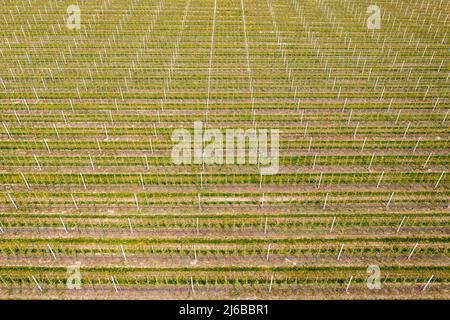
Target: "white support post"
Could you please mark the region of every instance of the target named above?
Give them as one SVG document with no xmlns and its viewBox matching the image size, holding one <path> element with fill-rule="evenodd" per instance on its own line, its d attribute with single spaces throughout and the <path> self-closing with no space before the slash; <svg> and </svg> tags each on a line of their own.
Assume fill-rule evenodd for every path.
<svg viewBox="0 0 450 320">
<path fill-rule="evenodd" d="M 32 278 L 39 290 L 40 291 L 42 292 L 43 290 L 40 285 L 36 278 L 33 276 L 31 276 Z"/>
<path fill-rule="evenodd" d="M 424 286 L 422 290 L 423 293 L 426 289 L 427 289 L 431 282 L 434 276 L 435 275 L 431 275 L 430 277 Z"/>
<path fill-rule="evenodd" d="M 62 225 L 65 232 L 68 233 L 68 231 L 64 222 L 63 218 L 61 217 L 60 216 L 60 221 Z"/>
<path fill-rule="evenodd" d="M 53 127 L 55 131 L 56 135 L 58 139 L 60 138 L 58 130 L 55 123 L 53 123 Z"/>
<path fill-rule="evenodd" d="M 313 160 L 312 170 L 313 169 L 314 171 L 316 164 L 316 162 L 318 154 L 316 152 Z"/>
<path fill-rule="evenodd" d="M 30 189 L 29 183 L 28 182 L 26 178 L 22 172 L 21 175 L 21 176 L 28 190 L 29 189 Z"/>
<path fill-rule="evenodd" d="M 364 150 L 366 144 L 367 138 L 367 137 L 365 137 L 360 151 L 362 153 Z"/>
<path fill-rule="evenodd" d="M 272 274 L 270 279 L 268 291 L 271 292 L 272 290 L 274 276 Z"/>
<path fill-rule="evenodd" d="M 11 193 L 7 193 L 7 195 L 9 199 L 13 205 L 16 210 L 18 210 L 18 207 L 16 203 L 10 194 Z"/>
<path fill-rule="evenodd" d="M 326 209 L 328 199 L 329 193 L 327 192 L 325 196 L 324 203 L 322 209 Z"/>
<path fill-rule="evenodd" d="M 442 121 L 442 126 L 444 124 L 447 119 L 449 111 L 448 109 L 445 115 L 443 120 Z"/>
<path fill-rule="evenodd" d="M 96 140 L 97 147 L 99 151 L 99 153 L 102 153 L 102 151 L 99 140 L 97 137 Z"/>
<path fill-rule="evenodd" d="M 267 249 L 266 260 L 268 261 L 270 256 L 271 246 L 271 244 L 269 244 Z"/>
<path fill-rule="evenodd" d="M 105 138 L 107 140 L 109 140 L 109 137 L 107 127 L 105 122 L 104 124 Z"/>
<path fill-rule="evenodd" d="M 134 231 L 133 230 L 132 223 L 130 218 L 128 218 L 128 222 L 130 230 L 130 232 L 132 235 Z"/>
<path fill-rule="evenodd" d="M 437 181 L 435 185 L 434 184 L 434 188 L 437 188 L 445 173 L 445 171 L 443 171 Z"/>
<path fill-rule="evenodd" d="M 47 141 L 47 139 L 43 139 L 44 145 L 45 143 L 46 148 L 49 153 L 51 152 L 49 145 Z"/>
<path fill-rule="evenodd" d="M 410 253 L 407 259 L 408 260 L 410 260 L 415 251 L 419 244 L 417 243 L 416 243 Z"/>
<path fill-rule="evenodd" d="M 11 134 L 10 133 L 6 124 L 6 123 L 3 122 L 3 125 L 6 132 L 9 138 L 9 139 L 13 139 Z"/>
<path fill-rule="evenodd" d="M 434 105 L 433 106 L 432 112 L 433 110 L 434 112 L 439 102 L 440 98 L 437 98 Z"/>
<path fill-rule="evenodd" d="M 193 293 L 195 292 L 194 287 L 193 277 L 191 275 L 190 279 L 191 289 Z"/>
<path fill-rule="evenodd" d="M 320 188 L 322 181 L 323 176 L 323 172 L 321 172 L 317 186 L 317 189 L 321 189 Z"/>
<path fill-rule="evenodd" d="M 116 282 L 113 275 L 112 277 L 111 275 L 111 279 L 115 292 L 118 293 L 118 288 L 116 284 Z"/>
<path fill-rule="evenodd" d="M 152 154 L 154 154 L 153 143 L 152 145 L 152 140 L 150 137 L 149 142 L 151 153 Z"/>
<path fill-rule="evenodd" d="M 331 233 L 333 230 L 335 224 L 336 218 L 336 216 L 333 217 L 333 218 L 329 232 Z"/>
<path fill-rule="evenodd" d="M 408 124 L 405 131 L 403 135 L 403 140 L 405 138 L 408 131 L 410 127 L 411 123 L 412 122 L 408 122 Z"/>
<path fill-rule="evenodd" d="M 266 194 L 262 193 L 261 202 L 260 200 L 261 204 L 260 203 L 261 208 L 264 208 L 265 196 L 265 195 Z"/>
<path fill-rule="evenodd" d="M 400 116 L 400 115 L 402 111 L 402 109 L 400 109 L 397 115 L 397 117 L 395 123 L 396 125 L 398 123 Z"/>
<path fill-rule="evenodd" d="M 76 209 L 78 209 L 78 206 L 75 198 L 73 194 L 71 194 L 71 197 L 73 202 Z"/>
<path fill-rule="evenodd" d="M 62 109 L 61 114 L 62 116 L 65 124 L 67 127 L 68 123 L 67 119 L 63 110 Z"/>
<path fill-rule="evenodd" d="M 372 165 L 375 155 L 375 153 L 373 153 L 371 157 L 370 162 L 368 168 L 368 170 L 371 170 Z"/>
<path fill-rule="evenodd" d="M 19 117 L 16 111 L 17 110 L 14 110 L 14 114 L 19 125 L 21 125 L 21 122 Z"/>
<path fill-rule="evenodd" d="M 431 151 L 425 162 L 423 166 L 424 169 L 428 164 L 431 158 L 432 154 L 432 153 Z"/>
<path fill-rule="evenodd" d="M 345 290 L 345 291 L 347 294 L 350 287 L 353 277 L 353 274 L 350 278 Z"/>
<path fill-rule="evenodd" d="M 339 251 L 337 258 L 337 260 L 340 260 L 340 258 L 342 254 L 344 246 L 344 244 L 342 244 Z"/>
<path fill-rule="evenodd" d="M 413 152 L 414 154 L 421 140 L 421 137 L 419 137 L 414 147 Z"/>
<path fill-rule="evenodd" d="M 57 260 L 56 256 L 50 245 L 51 244 L 47 244 L 47 246 L 54 260 Z"/>
<path fill-rule="evenodd" d="M 35 154 L 33 155 L 38 168 L 40 171 L 42 169 L 38 159 L 36 155 Z"/>
<path fill-rule="evenodd" d="M 397 229 L 396 233 L 400 233 L 399 232 L 404 223 L 406 219 L 406 215 L 405 217 L 404 215 Z"/>
<path fill-rule="evenodd" d="M 385 208 L 388 209 L 389 206 L 393 198 L 394 194 L 394 192 L 392 192 L 389 198 Z"/>
<path fill-rule="evenodd" d="M 148 169 L 149 171 L 149 166 L 148 159 L 147 155 L 144 155 L 144 159 L 147 171 Z"/>
<path fill-rule="evenodd" d="M 127 261 L 127 259 L 123 245 L 120 245 L 121 252 L 125 262 Z"/>
<path fill-rule="evenodd" d="M 268 226 L 268 217 L 265 218 L 264 230 L 264 234 L 267 234 Z"/>
<path fill-rule="evenodd" d="M 140 207 L 138 199 L 136 194 L 134 194 L 134 198 L 137 209 L 138 210 L 140 210 Z"/>
<path fill-rule="evenodd" d="M 376 188 L 379 188 L 383 177 L 384 175 L 384 171 L 383 171 L 380 176 L 377 184 Z"/>
<path fill-rule="evenodd" d="M 196 265 L 198 262 L 198 257 L 197 252 L 195 244 L 193 247 L 194 251 L 194 260 L 193 264 Z"/>
<path fill-rule="evenodd" d="M 84 189 L 87 190 L 87 188 L 84 177 L 82 173 L 80 173 L 80 176 Z"/>
<path fill-rule="evenodd" d="M 359 127 L 359 122 L 358 122 L 355 128 L 354 134 L 353 135 L 353 139 L 357 139 L 356 138 L 357 131 Z"/>
<path fill-rule="evenodd" d="M 94 164 L 93 159 L 90 153 L 88 154 L 92 170 L 95 171 L 95 167 Z"/>
<path fill-rule="evenodd" d="M 145 185 L 142 173 L 140 173 L 140 180 L 142 189 L 145 189 Z"/>
</svg>

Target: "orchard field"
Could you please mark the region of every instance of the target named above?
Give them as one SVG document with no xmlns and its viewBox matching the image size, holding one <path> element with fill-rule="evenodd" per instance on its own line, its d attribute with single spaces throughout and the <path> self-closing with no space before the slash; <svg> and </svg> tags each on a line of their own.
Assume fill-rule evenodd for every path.
<svg viewBox="0 0 450 320">
<path fill-rule="evenodd" d="M 449 152 L 450 61 L 448 45 L 450 2 L 443 0 L 85 0 L 0 0 L 0 299 L 450 299 Z M 257 164 L 174 164 L 171 157 L 173 129 L 192 129 L 194 121 L 201 121 L 206 128 L 279 129 L 279 172 L 263 176 Z M 68 28 L 68 6 L 80 7 L 80 28 Z M 369 28 L 370 5 L 380 7 L 380 28 Z"/>
</svg>

